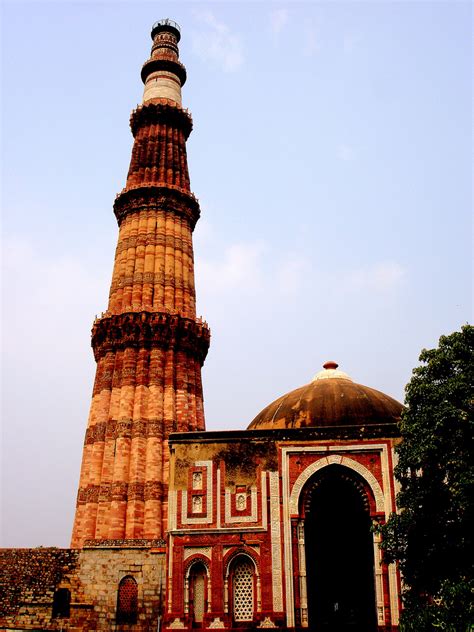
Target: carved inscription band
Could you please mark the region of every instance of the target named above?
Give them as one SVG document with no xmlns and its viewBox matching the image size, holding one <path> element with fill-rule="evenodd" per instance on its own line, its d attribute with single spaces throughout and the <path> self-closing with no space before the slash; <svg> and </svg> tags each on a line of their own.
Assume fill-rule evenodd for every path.
<svg viewBox="0 0 474 632">
<path fill-rule="evenodd" d="M 162 271 L 157 273 L 135 273 L 133 276 L 121 277 L 115 282 L 111 283 L 111 293 L 116 291 L 121 288 L 132 287 L 135 285 L 141 285 L 145 283 L 156 285 L 160 285 L 163 287 L 171 287 L 182 291 L 184 290 L 191 291 L 191 287 L 186 286 L 182 278 L 178 278 L 173 274 L 164 274 Z"/>
<path fill-rule="evenodd" d="M 114 500 L 118 501 L 135 500 L 143 501 L 154 500 L 162 500 L 167 492 L 167 486 L 161 482 L 157 481 L 150 481 L 145 483 L 128 483 L 124 482 L 104 483 L 100 485 L 91 485 L 79 488 L 77 499 L 77 505 L 89 503 L 108 502 Z"/>
<path fill-rule="evenodd" d="M 161 548 L 166 546 L 166 541 L 159 539 L 147 539 L 136 538 L 132 539 L 89 539 L 84 541 L 84 547 L 98 547 L 102 548 L 107 547 L 114 547 L 125 548 L 129 547 L 134 548 Z"/>
<path fill-rule="evenodd" d="M 134 438 L 139 437 L 143 438 L 154 437 L 162 438 L 165 431 L 163 420 L 122 420 L 120 421 L 110 420 L 107 422 L 100 422 L 88 427 L 85 438 L 85 445 L 89 445 L 98 442 L 108 440 L 113 440 L 119 438 Z"/>
<path fill-rule="evenodd" d="M 192 246 L 190 240 L 186 240 L 177 236 L 163 233 L 149 233 L 124 237 L 119 242 L 116 249 L 116 255 L 132 248 L 136 249 L 138 246 L 169 247 L 191 258 L 193 254 Z M 156 275 L 151 272 L 143 272 L 142 277 L 143 281 L 147 282 L 154 281 Z M 147 213 L 147 217 L 157 217 L 153 210 Z M 132 278 L 136 278 L 136 272 Z"/>
</svg>

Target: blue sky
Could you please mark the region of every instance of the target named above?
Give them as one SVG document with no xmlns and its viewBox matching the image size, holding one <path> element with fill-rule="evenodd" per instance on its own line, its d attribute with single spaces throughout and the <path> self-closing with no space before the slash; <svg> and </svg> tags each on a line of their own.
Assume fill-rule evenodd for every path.
<svg viewBox="0 0 474 632">
<path fill-rule="evenodd" d="M 198 311 L 211 324 L 212 344 L 203 372 L 206 417 L 208 429 L 245 428 L 261 408 L 285 392 L 305 383 L 331 358 L 357 381 L 400 398 L 422 348 L 435 346 L 440 335 L 457 329 L 472 317 L 471 153 L 472 149 L 471 6 L 466 2 L 173 2 L 33 2 L 4 2 L 2 7 L 3 405 L 3 546 L 69 545 L 82 448 L 95 366 L 89 344 L 92 318 L 106 308 L 117 230 L 111 204 L 124 185 L 132 143 L 127 119 L 143 95 L 139 72 L 150 51 L 150 27 L 157 18 L 170 17 L 182 25 L 181 58 L 189 73 L 182 100 L 193 114 L 194 130 L 187 145 L 192 188 L 201 201 L 202 217 L 194 233 Z"/>
</svg>

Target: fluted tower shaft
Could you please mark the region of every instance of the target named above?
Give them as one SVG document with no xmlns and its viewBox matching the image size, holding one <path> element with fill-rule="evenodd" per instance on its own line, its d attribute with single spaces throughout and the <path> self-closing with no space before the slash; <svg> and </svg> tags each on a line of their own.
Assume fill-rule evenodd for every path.
<svg viewBox="0 0 474 632">
<path fill-rule="evenodd" d="M 192 118 L 181 106 L 181 88 L 187 78 L 185 69 L 178 59 L 179 27 L 168 19 L 153 26 L 151 56 L 143 66 L 141 75 L 145 86 L 142 104 L 132 113 L 130 121 L 134 142 L 126 186 L 115 200 L 114 211 L 120 228 L 107 310 L 93 325 L 92 342 L 97 368 L 84 448 L 72 541 L 72 547 L 82 547 L 89 541 L 158 540 L 163 537 L 167 522 L 168 458 L 168 436 L 171 431 L 205 430 L 201 376 L 201 368 L 208 350 L 210 336 L 207 324 L 196 318 L 192 232 L 200 214 L 199 204 L 190 189 L 185 143 L 192 129 Z"/>
</svg>

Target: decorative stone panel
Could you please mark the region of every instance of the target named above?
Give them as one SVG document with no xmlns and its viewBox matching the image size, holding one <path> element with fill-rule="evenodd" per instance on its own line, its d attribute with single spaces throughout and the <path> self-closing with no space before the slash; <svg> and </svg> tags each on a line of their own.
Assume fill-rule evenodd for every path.
<svg viewBox="0 0 474 632">
<path fill-rule="evenodd" d="M 184 489 L 181 493 L 181 523 L 185 525 L 210 524 L 213 520 L 213 494 L 212 477 L 213 461 L 198 461 L 194 463 L 194 468 L 202 468 L 203 476 L 205 480 L 205 489 L 202 494 L 191 496 L 193 501 L 189 501 L 188 491 Z M 194 498 L 199 498 L 201 503 L 200 507 L 200 511 L 195 511 L 196 505 L 194 504 Z M 203 515 L 195 516 L 199 513 Z"/>
</svg>

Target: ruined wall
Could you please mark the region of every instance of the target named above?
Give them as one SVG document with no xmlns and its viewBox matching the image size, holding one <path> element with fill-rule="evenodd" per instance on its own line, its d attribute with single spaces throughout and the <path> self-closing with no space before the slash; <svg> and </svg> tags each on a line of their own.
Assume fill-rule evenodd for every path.
<svg viewBox="0 0 474 632">
<path fill-rule="evenodd" d="M 71 549 L 39 548 L 35 549 L 7 549 L 0 551 L 0 630 L 58 630 L 66 628 L 71 631 L 90 630 L 128 630 L 130 625 L 116 625 L 117 590 L 120 580 L 126 576 L 132 576 L 138 584 L 138 617 L 133 629 L 142 632 L 156 629 L 160 606 L 161 584 L 165 577 L 164 552 L 160 549 L 155 550 L 131 548 L 120 549 L 104 548 L 77 550 Z M 57 588 L 66 588 L 71 592 L 70 617 L 53 618 L 53 597 Z"/>
<path fill-rule="evenodd" d="M 30 625 L 44 625 L 45 619 L 51 619 L 53 596 L 55 590 L 65 575 L 73 576 L 77 569 L 79 552 L 74 550 L 51 548 L 38 548 L 34 549 L 0 549 L 0 621 L 2 625 L 10 625 L 17 626 L 21 618 Z M 52 629 L 58 629 L 55 625 Z"/>
</svg>

